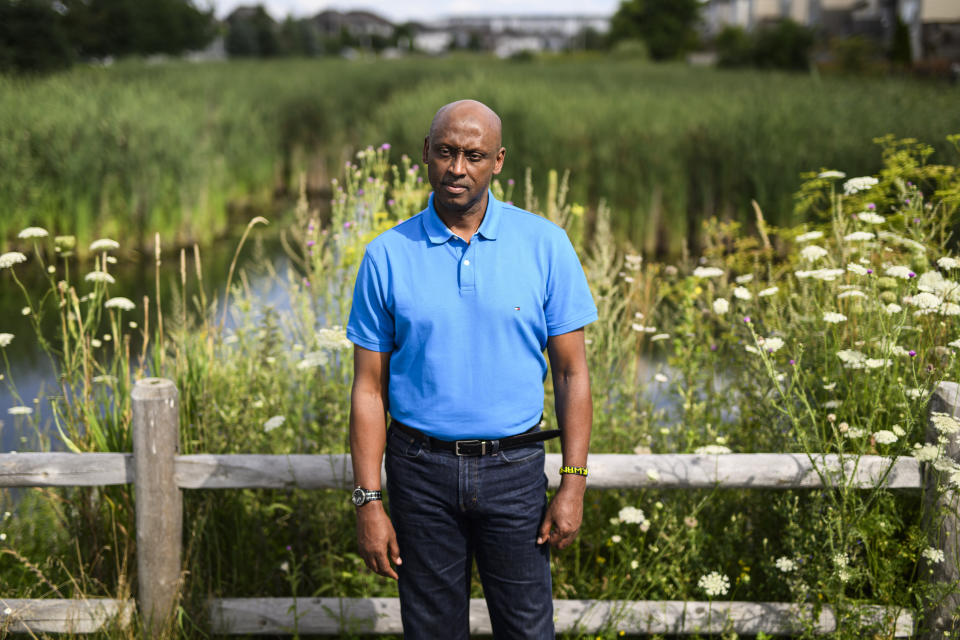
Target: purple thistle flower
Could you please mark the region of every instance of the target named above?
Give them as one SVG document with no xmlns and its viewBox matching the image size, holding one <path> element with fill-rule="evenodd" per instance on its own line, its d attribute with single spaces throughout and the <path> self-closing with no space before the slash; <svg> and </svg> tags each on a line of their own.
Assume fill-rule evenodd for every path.
<svg viewBox="0 0 960 640">
<path fill-rule="evenodd" d="M 292 549 L 291 545 L 287 545 L 286 548 L 287 551 L 291 551 Z"/>
<path fill-rule="evenodd" d="M 905 198 L 905 203 L 908 204 L 910 204 L 911 201 L 908 197 L 906 200 Z"/>
<path fill-rule="evenodd" d="M 875 210 L 876 209 L 876 205 L 873 203 L 868 203 L 867 205 L 867 209 L 871 210 Z"/>
<path fill-rule="evenodd" d="M 349 229 L 353 226 L 353 222 L 351 221 L 346 221 L 345 223 L 344 221 L 343 228 L 345 229 Z"/>
<path fill-rule="evenodd" d="M 916 224 L 921 222 L 921 220 L 919 217 L 915 217 L 914 219 L 913 217 L 913 222 Z"/>
<path fill-rule="evenodd" d="M 743 322 L 747 324 L 751 323 L 751 319 L 748 315 L 743 318 Z"/>
<path fill-rule="evenodd" d="M 394 206 L 395 202 L 395 200 L 393 199 L 388 199 L 387 204 L 389 206 Z"/>
<path fill-rule="evenodd" d="M 370 183 L 374 183 L 375 181 L 375 179 L 371 176 L 370 175 L 367 179 L 367 182 Z"/>
<path fill-rule="evenodd" d="M 360 196 L 364 195 L 364 191 L 362 188 L 357 190 L 357 195 Z"/>
<path fill-rule="evenodd" d="M 418 164 L 414 164 L 411 168 L 411 169 L 413 172 L 417 172 L 419 170 L 419 166 Z"/>
<path fill-rule="evenodd" d="M 514 186 L 515 184 L 515 183 L 514 179 L 510 178 L 507 182 L 508 186 Z"/>
<path fill-rule="evenodd" d="M 915 273 L 911 271 L 908 275 L 908 278 L 911 278 L 916 277 L 916 273 Z"/>
<path fill-rule="evenodd" d="M 418 175 L 417 181 L 418 183 L 422 183 L 423 181 L 422 177 L 419 177 Z"/>
<path fill-rule="evenodd" d="M 790 359 L 789 362 L 790 365 L 795 365 L 796 363 L 797 362 L 793 359 Z"/>
<path fill-rule="evenodd" d="M 310 247 L 314 246 L 315 245 L 315 241 L 314 240 L 310 240 L 307 242 L 307 246 Z"/>
<path fill-rule="evenodd" d="M 867 269 L 867 274 L 870 275 L 868 274 L 873 274 L 873 270 L 871 269 Z"/>
<path fill-rule="evenodd" d="M 711 352 L 712 352 L 716 351 L 718 347 L 717 346 L 716 344 L 711 344 L 709 348 Z"/>
<path fill-rule="evenodd" d="M 916 355 L 916 351 L 911 349 L 910 351 L 909 349 L 908 355 L 911 357 L 915 357 Z"/>
<path fill-rule="evenodd" d="M 390 144 L 385 142 L 380 146 L 381 150 L 388 151 L 391 147 L 391 145 Z"/>
</svg>

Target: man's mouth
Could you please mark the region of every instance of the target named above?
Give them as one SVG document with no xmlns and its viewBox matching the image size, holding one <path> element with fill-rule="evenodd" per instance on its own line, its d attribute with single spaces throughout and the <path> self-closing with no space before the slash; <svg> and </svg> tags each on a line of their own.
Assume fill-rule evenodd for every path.
<svg viewBox="0 0 960 640">
<path fill-rule="evenodd" d="M 448 193 L 456 195 L 461 194 L 467 191 L 467 187 L 463 185 L 444 183 L 444 188 Z"/>
</svg>

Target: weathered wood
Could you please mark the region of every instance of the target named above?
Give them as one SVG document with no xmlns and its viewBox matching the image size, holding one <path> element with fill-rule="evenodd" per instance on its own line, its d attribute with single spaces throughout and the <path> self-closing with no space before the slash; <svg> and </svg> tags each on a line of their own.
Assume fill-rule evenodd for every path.
<svg viewBox="0 0 960 640">
<path fill-rule="evenodd" d="M 653 488 L 686 489 L 721 487 L 779 489 L 815 488 L 824 486 L 816 467 L 831 483 L 841 484 L 841 466 L 847 483 L 860 488 L 872 487 L 884 479 L 883 485 L 892 489 L 919 489 L 922 481 L 919 465 L 912 457 L 889 458 L 878 456 L 846 457 L 842 466 L 838 455 L 817 456 L 815 466 L 805 454 L 736 454 L 714 455 L 676 454 L 591 454 L 589 458 L 590 475 L 587 486 L 594 489 L 627 488 Z M 176 482 L 183 488 L 256 488 L 349 489 L 354 485 L 348 454 L 319 455 L 201 455 L 180 456 L 177 460 Z M 545 469 L 551 488 L 559 485 L 560 454 L 547 454 Z"/>
<path fill-rule="evenodd" d="M 570 600 L 554 600 L 555 627 L 558 633 L 594 633 L 621 630 L 629 634 L 676 634 L 717 633 L 728 631 L 745 634 L 791 635 L 810 627 L 821 635 L 836 631 L 836 615 L 830 607 L 824 607 L 816 619 L 811 606 L 786 603 Z M 301 634 L 340 635 L 345 633 L 388 634 L 402 633 L 399 600 L 394 598 L 238 598 L 234 599 L 215 599 L 210 602 L 211 631 L 216 634 Z M 884 637 L 909 637 L 913 631 L 913 618 L 909 612 L 874 606 L 862 606 L 857 611 L 864 621 L 872 622 Z M 473 598 L 470 603 L 470 635 L 490 635 L 492 631 L 485 601 Z"/>
<path fill-rule="evenodd" d="M 22 599 L 0 598 L 0 638 L 7 633 L 74 633 L 79 634 L 94 633 L 103 629 L 128 627 L 135 604 L 132 600 L 98 599 Z M 11 613 L 5 613 L 8 608 Z"/>
<path fill-rule="evenodd" d="M 934 589 L 947 590 L 946 594 L 925 612 L 924 637 L 930 639 L 942 639 L 947 631 L 954 631 L 960 628 L 960 596 L 957 592 L 957 586 L 960 581 L 960 509 L 958 503 L 960 492 L 950 487 L 951 470 L 935 463 L 928 470 L 925 497 L 925 511 L 927 528 L 932 548 L 942 550 L 944 557 L 943 562 L 930 562 L 924 558 L 925 574 L 933 584 Z M 960 417 L 960 385 L 953 382 L 941 382 L 933 394 L 928 407 L 929 414 L 944 413 L 952 417 Z M 940 436 L 945 438 L 943 445 L 943 461 L 960 465 L 960 434 L 947 435 L 939 433 L 932 420 L 928 420 L 927 433 L 927 442 L 937 443 Z"/>
<path fill-rule="evenodd" d="M 179 448 L 179 413 L 177 388 L 171 381 L 158 378 L 147 378 L 137 382 L 132 392 L 133 441 L 136 476 L 136 529 L 139 599 L 141 614 L 149 636 L 156 637 L 170 621 L 177 601 L 181 564 L 182 530 L 182 495 L 175 482 L 175 458 Z"/>
<path fill-rule="evenodd" d="M 100 486 L 122 484 L 133 482 L 134 474 L 133 455 L 128 453 L 6 453 L 0 455 L 0 487 L 80 486 Z"/>
</svg>

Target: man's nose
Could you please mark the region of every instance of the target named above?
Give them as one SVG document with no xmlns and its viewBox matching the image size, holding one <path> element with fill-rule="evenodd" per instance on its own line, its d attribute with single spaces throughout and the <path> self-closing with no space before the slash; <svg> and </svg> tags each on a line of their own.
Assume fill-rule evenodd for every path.
<svg viewBox="0 0 960 640">
<path fill-rule="evenodd" d="M 457 175 L 463 175 L 465 172 L 465 165 L 466 163 L 465 154 L 459 152 L 455 154 L 449 167 L 450 172 Z"/>
</svg>

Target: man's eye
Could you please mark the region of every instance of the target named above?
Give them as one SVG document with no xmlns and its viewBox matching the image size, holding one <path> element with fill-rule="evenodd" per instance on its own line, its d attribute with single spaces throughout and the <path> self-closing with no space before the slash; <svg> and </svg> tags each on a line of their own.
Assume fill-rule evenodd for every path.
<svg viewBox="0 0 960 640">
<path fill-rule="evenodd" d="M 482 160 L 483 156 L 480 154 L 470 154 L 469 159 L 474 162 L 478 162 Z"/>
<path fill-rule="evenodd" d="M 449 157 L 451 154 L 451 150 L 448 148 L 442 147 L 444 148 L 440 148 L 438 152 L 440 156 L 445 157 Z"/>
</svg>

